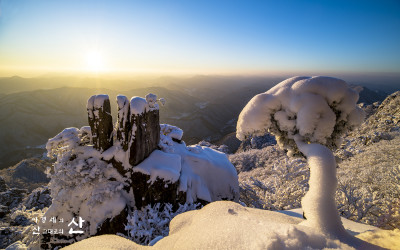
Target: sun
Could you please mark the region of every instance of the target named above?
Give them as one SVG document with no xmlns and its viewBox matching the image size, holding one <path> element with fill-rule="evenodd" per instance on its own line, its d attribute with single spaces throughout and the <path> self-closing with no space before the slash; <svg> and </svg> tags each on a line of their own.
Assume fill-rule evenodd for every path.
<svg viewBox="0 0 400 250">
<path fill-rule="evenodd" d="M 86 70 L 91 72 L 98 73 L 105 71 L 105 64 L 103 56 L 101 52 L 97 50 L 91 50 L 86 53 L 85 58 L 86 66 Z"/>
</svg>

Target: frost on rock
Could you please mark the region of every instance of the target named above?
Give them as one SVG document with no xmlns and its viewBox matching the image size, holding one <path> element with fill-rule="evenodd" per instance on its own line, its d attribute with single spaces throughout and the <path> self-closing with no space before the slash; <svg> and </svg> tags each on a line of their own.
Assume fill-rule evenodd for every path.
<svg viewBox="0 0 400 250">
<path fill-rule="evenodd" d="M 93 143 L 95 149 L 103 151 L 109 148 L 112 144 L 113 140 L 112 133 L 113 129 L 110 103 L 108 95 L 97 95 L 91 97 L 88 101 L 87 107 L 88 117 L 88 121 L 91 128 L 92 143 Z"/>
<path fill-rule="evenodd" d="M 160 125 L 161 129 L 161 135 L 165 137 L 165 136 L 169 137 L 178 141 L 178 142 L 182 140 L 183 132 L 183 130 L 175 126 L 170 125 L 166 124 L 162 124 Z"/>
<path fill-rule="evenodd" d="M 128 217 L 128 222 L 125 228 L 128 232 L 129 238 L 135 242 L 144 245 L 151 245 L 155 243 L 154 241 L 163 238 L 169 234 L 169 224 L 172 219 L 179 214 L 200 208 L 200 204 L 196 203 L 188 204 L 189 203 L 180 204 L 178 209 L 174 210 L 171 204 L 163 204 L 158 203 L 153 206 L 148 205 L 140 210 L 134 210 Z"/>
<path fill-rule="evenodd" d="M 164 163 L 163 169 L 154 165 L 151 169 L 160 173 L 158 177 L 166 180 L 177 177 L 173 175 L 179 169 L 178 191 L 186 193 L 186 202 L 192 203 L 200 199 L 204 201 L 210 202 L 223 199 L 238 200 L 239 192 L 237 172 L 225 154 L 204 146 L 188 146 L 182 141 L 177 141 L 182 135 L 181 129 L 165 124 L 161 124 L 161 139 L 159 145 L 162 151 L 156 150 L 142 163 L 137 166 L 141 170 L 144 165 L 148 165 L 149 159 L 153 158 L 152 165 L 156 162 Z M 166 161 L 161 159 L 168 158 L 174 160 Z"/>
<path fill-rule="evenodd" d="M 61 247 L 96 234 L 125 233 L 128 214 L 137 209 L 156 204 L 168 205 L 174 210 L 179 209 L 181 204 L 199 202 L 205 203 L 223 199 L 238 200 L 239 193 L 237 172 L 225 154 L 216 151 L 206 147 L 187 147 L 182 140 L 183 131 L 177 127 L 159 123 L 159 108 L 156 95 L 150 94 L 146 98 L 134 97 L 129 101 L 125 96 L 117 95 L 118 117 L 114 126 L 109 124 L 112 120 L 108 96 L 102 95 L 92 96 L 88 101 L 87 109 L 89 125 L 81 128 L 68 128 L 49 140 L 46 146 L 49 157 L 56 158 L 53 169 L 48 168 L 48 175 L 51 179 L 49 186 L 51 191 L 52 203 L 45 215 L 48 218 L 57 217 L 69 222 L 80 217 L 84 220 L 81 234 L 70 236 L 60 235 L 56 237 L 49 234 L 42 236 L 42 247 Z M 67 234 L 70 230 L 68 223 L 57 224 L 41 223 L 41 228 L 60 228 Z"/>
</svg>

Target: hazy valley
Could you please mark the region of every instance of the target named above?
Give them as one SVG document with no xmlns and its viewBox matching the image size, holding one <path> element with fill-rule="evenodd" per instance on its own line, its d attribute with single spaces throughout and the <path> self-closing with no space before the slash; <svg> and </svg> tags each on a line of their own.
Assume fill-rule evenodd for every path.
<svg viewBox="0 0 400 250">
<path fill-rule="evenodd" d="M 0 79 L 0 151 L 0 169 L 11 166 L 23 159 L 31 157 L 40 157 L 45 151 L 44 146 L 48 139 L 54 136 L 66 127 L 80 127 L 87 124 L 87 115 L 86 106 L 88 98 L 95 94 L 108 94 L 111 100 L 115 100 L 118 94 L 129 96 L 144 96 L 149 93 L 153 93 L 166 100 L 166 105 L 161 107 L 160 114 L 161 123 L 176 125 L 185 131 L 183 138 L 187 144 L 193 144 L 205 140 L 219 144 L 228 144 L 233 152 L 238 146 L 238 142 L 231 133 L 235 132 L 237 119 L 239 113 L 250 98 L 259 93 L 264 92 L 283 79 L 280 78 L 242 77 L 225 77 L 199 76 L 190 78 L 174 78 L 166 77 L 153 80 L 130 81 L 104 80 L 96 83 L 95 79 L 89 78 L 85 79 L 65 77 L 61 78 L 25 78 L 13 77 Z M 370 104 L 377 101 L 382 101 L 388 93 L 365 88 L 360 94 L 360 101 Z M 116 117 L 116 102 L 111 102 L 113 117 Z M 380 84 L 370 85 L 370 89 L 375 86 L 378 90 Z M 392 90 L 396 90 L 397 85 L 391 85 Z"/>
</svg>

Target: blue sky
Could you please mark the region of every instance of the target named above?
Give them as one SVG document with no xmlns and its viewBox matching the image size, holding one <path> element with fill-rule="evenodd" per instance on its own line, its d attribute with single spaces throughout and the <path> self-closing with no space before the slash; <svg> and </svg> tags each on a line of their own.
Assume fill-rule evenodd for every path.
<svg viewBox="0 0 400 250">
<path fill-rule="evenodd" d="M 0 0 L 0 75 L 29 72 L 44 73 L 51 71 L 83 70 L 92 68 L 90 54 L 94 51 L 100 56 L 94 57 L 101 62 L 101 70 L 120 72 L 163 72 L 217 74 L 254 74 L 340 72 L 389 72 L 400 73 L 400 1 L 220 1 L 216 0 L 188 1 L 100 1 Z"/>
</svg>

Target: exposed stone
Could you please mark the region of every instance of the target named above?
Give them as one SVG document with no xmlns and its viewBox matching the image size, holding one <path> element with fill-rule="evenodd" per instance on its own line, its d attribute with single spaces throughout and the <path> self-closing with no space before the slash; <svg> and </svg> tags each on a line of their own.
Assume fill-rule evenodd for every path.
<svg viewBox="0 0 400 250">
<path fill-rule="evenodd" d="M 264 134 L 266 135 L 259 136 L 255 136 L 251 138 L 249 138 L 241 142 L 240 146 L 237 151 L 237 152 L 241 152 L 246 151 L 252 149 L 260 149 L 264 148 L 268 146 L 276 145 L 277 142 L 276 141 L 275 136 L 274 136 L 270 134 Z"/>
<path fill-rule="evenodd" d="M 0 249 L 4 249 L 13 243 L 23 238 L 23 233 L 24 229 L 23 227 L 19 227 L 12 226 L 8 227 L 0 227 Z"/>
<path fill-rule="evenodd" d="M 34 222 L 27 218 L 23 215 L 17 215 L 14 220 L 13 219 L 10 223 L 11 226 L 27 226 L 33 224 L 34 224 Z"/>
<path fill-rule="evenodd" d="M 2 218 L 6 216 L 9 212 L 8 206 L 0 205 L 0 218 Z"/>
<path fill-rule="evenodd" d="M 128 101 L 127 97 L 119 95 L 117 98 L 118 110 L 118 115 L 116 129 L 116 139 L 124 150 L 129 154 L 129 163 L 133 166 L 137 165 L 149 156 L 158 146 L 160 138 L 159 111 L 153 102 L 149 106 L 149 103 L 143 99 L 138 100 L 145 104 L 143 112 L 135 113 L 130 110 L 131 105 L 135 105 Z M 140 173 L 133 173 L 133 171 L 125 169 L 122 163 L 112 158 L 110 162 L 119 173 L 124 176 L 130 176 L 130 186 L 124 188 L 128 191 L 132 188 L 136 203 L 136 207 L 139 208 L 143 205 L 152 204 L 156 202 L 164 202 L 175 203 L 179 200 L 177 192 L 177 184 L 168 184 L 162 180 L 158 180 L 150 186 L 147 182 L 150 177 Z M 102 95 L 90 97 L 87 108 L 89 124 L 92 132 L 92 141 L 95 148 L 101 152 L 112 146 L 112 123 L 111 110 L 108 96 Z M 123 233 L 127 215 L 127 207 L 120 214 L 111 219 L 106 219 L 100 227 L 97 234 L 114 234 L 118 232 Z M 153 101 L 157 96 L 151 96 Z M 180 201 L 185 202 L 182 198 Z"/>
<path fill-rule="evenodd" d="M 129 162 L 132 166 L 136 166 L 150 155 L 150 153 L 157 149 L 160 138 L 159 112 L 159 111 L 155 109 L 154 111 L 144 112 L 143 114 L 135 115 L 131 115 L 131 120 L 133 129 L 132 130 Z"/>
<path fill-rule="evenodd" d="M 118 112 L 117 129 L 116 133 L 117 139 L 120 143 L 124 151 L 128 151 L 129 141 L 132 126 L 130 123 L 130 103 L 127 97 L 125 96 L 119 95 L 117 96 Z"/>
<path fill-rule="evenodd" d="M 110 219 L 111 218 L 106 219 L 98 229 L 96 236 L 97 235 L 110 234 L 114 234 L 118 232 L 120 233 L 124 233 L 125 231 L 125 226 L 127 223 L 128 209 L 126 206 L 118 215 Z"/>
<path fill-rule="evenodd" d="M 113 129 L 112 119 L 111 112 L 111 107 L 109 99 L 107 95 L 97 95 L 91 97 L 88 101 L 87 109 L 88 115 L 88 121 L 91 128 L 93 144 L 96 149 L 100 151 L 104 151 L 111 147 L 113 143 L 112 133 Z"/>
<path fill-rule="evenodd" d="M 27 209 L 32 209 L 36 210 L 41 209 L 48 207 L 52 204 L 52 200 L 50 195 L 50 191 L 48 187 L 44 186 L 45 187 L 38 188 L 32 191 L 32 193 L 24 199 L 23 204 L 26 208 Z"/>
<path fill-rule="evenodd" d="M 1 175 L 0 178 L 0 192 L 4 192 L 7 191 L 8 187 L 5 181 Z"/>
<path fill-rule="evenodd" d="M 21 188 L 26 189 L 30 192 L 39 187 L 46 185 L 50 180 L 45 173 L 46 169 L 51 166 L 51 161 L 34 158 L 29 158 L 21 161 L 13 166 L 6 169 L 0 170 L 0 174 L 3 178 L 7 185 L 12 188 Z"/>
<path fill-rule="evenodd" d="M 7 207 L 10 210 L 16 207 L 21 203 L 27 192 L 27 191 L 28 190 L 24 189 L 11 188 L 4 192 L 1 192 L 0 195 L 0 204 Z"/>
<path fill-rule="evenodd" d="M 186 194 L 183 192 L 178 192 L 178 183 L 170 183 L 165 181 L 158 178 L 153 183 L 149 183 L 150 176 L 138 172 L 134 172 L 132 175 L 132 185 L 133 191 L 135 195 L 135 206 L 139 209 L 149 204 L 153 205 L 157 203 L 170 203 L 177 208 L 180 202 L 181 204 L 185 203 L 186 198 Z"/>
</svg>

